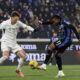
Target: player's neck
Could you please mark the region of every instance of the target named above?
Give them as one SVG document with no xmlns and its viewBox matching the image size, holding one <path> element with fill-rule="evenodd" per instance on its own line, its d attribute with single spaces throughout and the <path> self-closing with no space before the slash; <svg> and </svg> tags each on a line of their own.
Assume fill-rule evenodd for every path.
<svg viewBox="0 0 80 80">
<path fill-rule="evenodd" d="M 11 22 L 12 25 L 15 25 L 17 23 Z"/>
</svg>

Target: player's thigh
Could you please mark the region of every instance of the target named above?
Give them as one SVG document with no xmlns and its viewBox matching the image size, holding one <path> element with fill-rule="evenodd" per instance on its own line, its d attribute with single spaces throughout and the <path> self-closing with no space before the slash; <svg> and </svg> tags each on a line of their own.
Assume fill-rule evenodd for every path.
<svg viewBox="0 0 80 80">
<path fill-rule="evenodd" d="M 69 43 L 65 44 L 63 47 L 59 48 L 58 49 L 58 53 L 59 53 L 63 54 L 66 50 L 69 46 L 70 48 L 71 43 Z"/>
<path fill-rule="evenodd" d="M 9 54 L 10 48 L 9 48 L 7 43 L 3 42 L 1 42 L 1 46 L 2 56 L 5 56 L 9 57 Z"/>
<path fill-rule="evenodd" d="M 55 46 L 53 42 L 51 42 L 48 46 L 48 48 L 53 49 L 55 49 Z"/>
<path fill-rule="evenodd" d="M 12 47 L 12 52 L 14 53 L 18 53 L 16 54 L 20 57 L 25 57 L 25 52 L 17 43 L 13 49 Z"/>
</svg>

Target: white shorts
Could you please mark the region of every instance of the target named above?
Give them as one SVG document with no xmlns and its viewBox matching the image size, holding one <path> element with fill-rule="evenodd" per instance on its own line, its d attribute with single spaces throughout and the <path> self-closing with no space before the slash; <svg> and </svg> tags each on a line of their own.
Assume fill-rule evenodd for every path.
<svg viewBox="0 0 80 80">
<path fill-rule="evenodd" d="M 12 44 L 5 41 L 2 41 L 1 44 L 1 50 L 2 52 L 6 51 L 10 51 L 14 53 L 17 53 L 15 52 L 19 51 L 23 49 L 16 43 L 14 43 Z"/>
</svg>

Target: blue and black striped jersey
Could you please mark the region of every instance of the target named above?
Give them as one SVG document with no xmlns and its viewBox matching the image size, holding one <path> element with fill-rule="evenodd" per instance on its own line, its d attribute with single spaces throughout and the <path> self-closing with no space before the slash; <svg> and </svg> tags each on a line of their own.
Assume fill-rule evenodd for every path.
<svg viewBox="0 0 80 80">
<path fill-rule="evenodd" d="M 73 31 L 78 39 L 80 38 L 80 37 L 77 31 L 74 26 L 69 23 L 62 21 L 64 22 L 61 22 L 60 26 L 59 24 L 59 33 L 60 41 L 61 39 L 62 43 L 56 46 L 59 48 L 62 47 L 68 43 L 71 43 L 72 41 L 72 36 L 71 38 Z"/>
</svg>

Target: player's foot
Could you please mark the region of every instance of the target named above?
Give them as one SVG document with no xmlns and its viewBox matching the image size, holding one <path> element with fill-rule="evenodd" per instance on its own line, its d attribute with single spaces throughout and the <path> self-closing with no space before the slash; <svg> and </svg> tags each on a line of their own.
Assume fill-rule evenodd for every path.
<svg viewBox="0 0 80 80">
<path fill-rule="evenodd" d="M 18 76 L 23 78 L 24 76 L 23 72 L 19 70 L 16 70 L 16 72 Z"/>
<path fill-rule="evenodd" d="M 41 70 L 46 70 L 46 64 L 43 64 L 37 67 L 37 68 Z"/>
<path fill-rule="evenodd" d="M 64 77 L 65 75 L 63 71 L 59 71 L 56 77 L 58 78 L 59 77 Z"/>
</svg>

